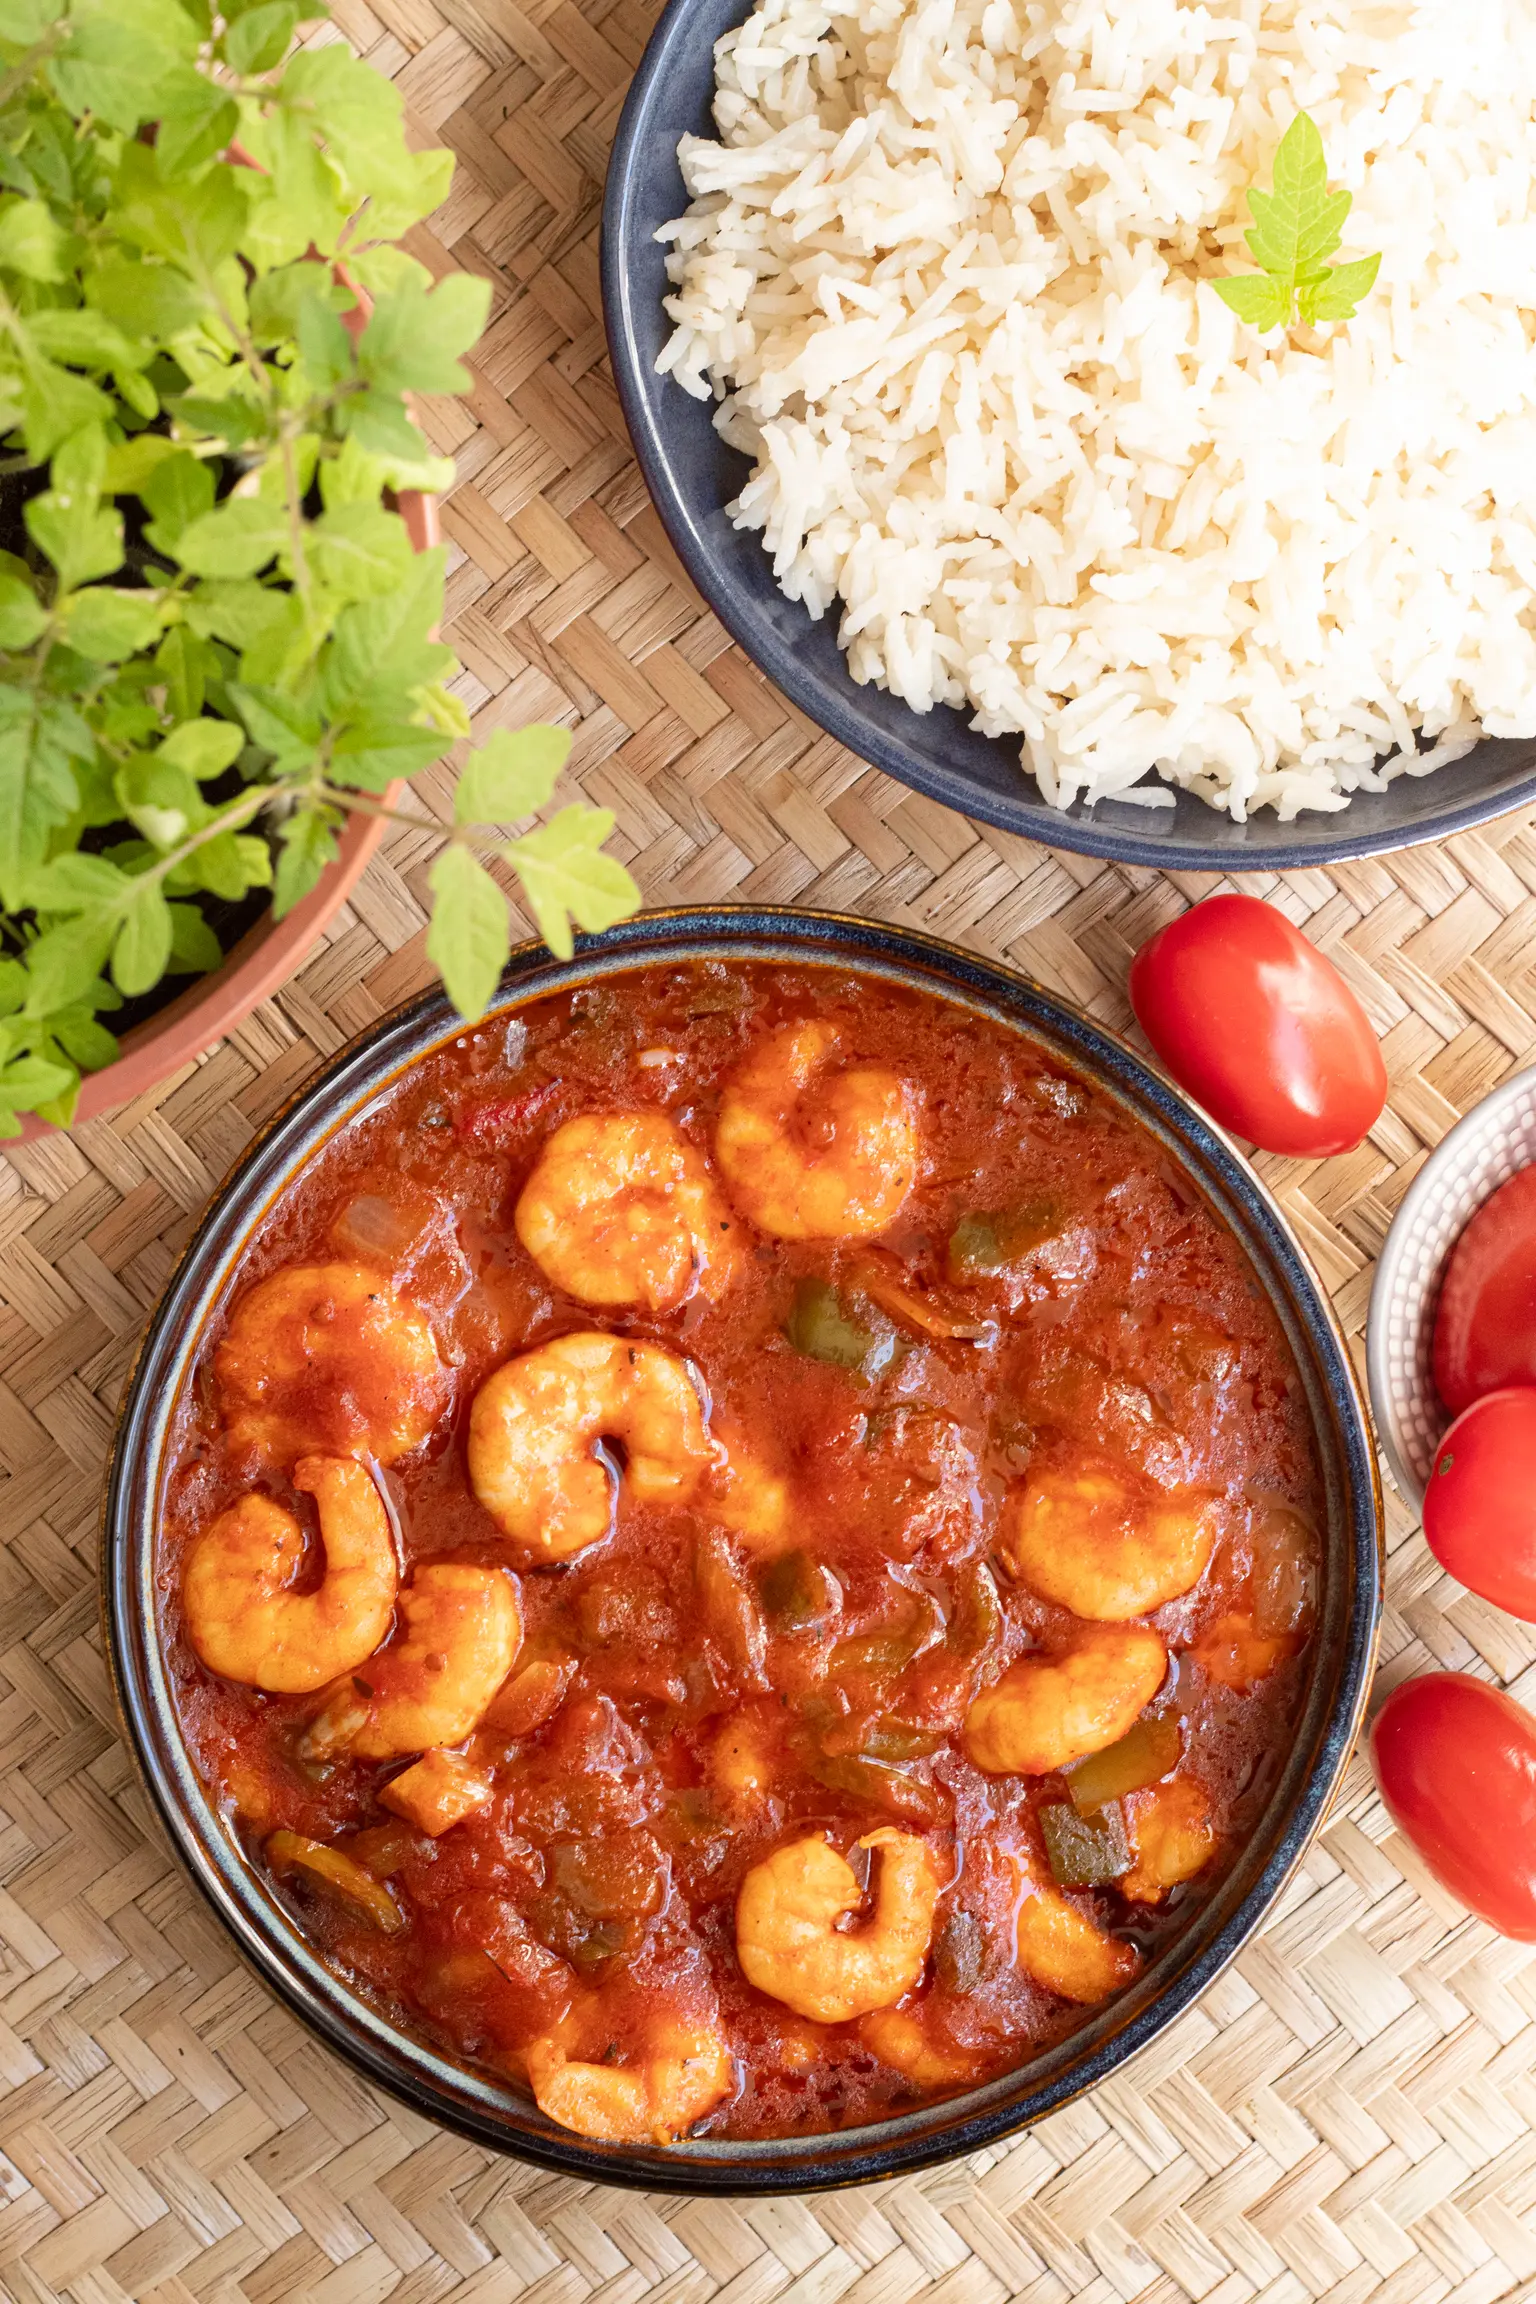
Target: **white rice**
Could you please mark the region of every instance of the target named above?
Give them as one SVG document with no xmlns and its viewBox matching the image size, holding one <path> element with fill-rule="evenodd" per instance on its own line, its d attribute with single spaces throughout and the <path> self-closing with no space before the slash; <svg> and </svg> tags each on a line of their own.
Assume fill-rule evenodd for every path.
<svg viewBox="0 0 1536 2304">
<path fill-rule="evenodd" d="M 717 46 L 716 141 L 682 140 L 689 213 L 665 228 L 675 329 L 659 364 L 697 397 L 718 396 L 717 427 L 755 462 L 731 518 L 762 533 L 781 589 L 819 618 L 837 597 L 850 672 L 925 711 L 940 702 L 970 709 L 985 734 L 1022 737 L 1024 759 L 1054 803 L 1112 795 L 1168 805 L 1177 783 L 1241 818 L 1267 804 L 1287 818 L 1462 756 L 1480 735 L 1536 735 L 1536 0 L 849 0 L 762 0 Z M 1322 130 L 1332 183 L 1355 194 L 1341 256 L 1383 253 L 1379 285 L 1350 324 L 1260 339 L 1204 283 L 1245 268 L 1246 188 L 1270 186 L 1276 144 L 1299 108 Z"/>
</svg>

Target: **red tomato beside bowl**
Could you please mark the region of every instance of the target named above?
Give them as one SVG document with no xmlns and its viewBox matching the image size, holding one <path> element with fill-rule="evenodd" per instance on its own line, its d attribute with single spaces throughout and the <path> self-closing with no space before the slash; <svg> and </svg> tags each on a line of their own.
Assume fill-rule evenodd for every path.
<svg viewBox="0 0 1536 2304">
<path fill-rule="evenodd" d="M 1438 1672 L 1404 1683 L 1387 1698 L 1371 1731 L 1371 1755 L 1384 1804 L 1438 1881 L 1487 1924 L 1516 1941 L 1536 1942 L 1536 1720 L 1507 1694 L 1467 1674 Z"/>
<path fill-rule="evenodd" d="M 1274 907 L 1255 898 L 1235 894 L 1208 898 L 1158 932 L 1136 953 L 1128 979 L 1132 1006 L 1153 1047 L 1175 1079 L 1222 1125 L 1270 1152 L 1315 1157 L 1351 1150 L 1383 1111 L 1388 1083 L 1380 1046 L 1363 1008 L 1330 961 Z"/>
<path fill-rule="evenodd" d="M 1510 1385 L 1536 1385 L 1536 1168 L 1523 1169 L 1497 1190 L 1471 1218 L 1452 1250 L 1436 1308 L 1433 1347 L 1434 1386 L 1454 1416 L 1486 1394 Z"/>
<path fill-rule="evenodd" d="M 1513 1386 L 1485 1395 L 1459 1417 L 1438 1445 L 1424 1500 L 1424 1533 L 1437 1559 L 1460 1583 L 1514 1616 L 1536 1622 L 1536 1386 Z"/>
</svg>

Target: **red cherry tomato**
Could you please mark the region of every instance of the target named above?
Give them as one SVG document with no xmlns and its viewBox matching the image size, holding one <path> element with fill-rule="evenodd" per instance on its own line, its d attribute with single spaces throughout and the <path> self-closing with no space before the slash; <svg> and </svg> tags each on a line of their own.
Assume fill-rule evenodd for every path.
<svg viewBox="0 0 1536 2304">
<path fill-rule="evenodd" d="M 1333 966 L 1279 911 L 1258 899 L 1236 894 L 1208 898 L 1155 934 L 1134 956 L 1128 981 L 1133 1008 L 1155 1050 L 1176 1080 L 1221 1124 L 1271 1152 L 1310 1157 L 1343 1152 L 1359 1143 L 1385 1106 L 1387 1077 L 1378 1041 L 1360 1004 Z"/>
<path fill-rule="evenodd" d="M 1391 1816 L 1444 1887 L 1501 1934 L 1522 1941 L 1536 1941 L 1536 1720 L 1507 1694 L 1465 1673 L 1434 1673 L 1403 1683 L 1386 1699 L 1371 1732 L 1371 1755 L 1383 1800 Z"/>
<path fill-rule="evenodd" d="M 1487 1393 L 1513 1384 L 1536 1384 L 1536 1167 L 1527 1168 L 1509 1180 L 1474 1214 L 1454 1247 L 1437 1304 L 1433 1346 L 1434 1382 L 1445 1405 L 1456 1415 Z"/>
<path fill-rule="evenodd" d="M 1487 1394 L 1457 1419 L 1439 1444 L 1425 1495 L 1423 1521 L 1425 1535 L 1438 1560 L 1460 1583 L 1514 1616 L 1536 1622 L 1536 1386 L 1518 1386 Z"/>
</svg>

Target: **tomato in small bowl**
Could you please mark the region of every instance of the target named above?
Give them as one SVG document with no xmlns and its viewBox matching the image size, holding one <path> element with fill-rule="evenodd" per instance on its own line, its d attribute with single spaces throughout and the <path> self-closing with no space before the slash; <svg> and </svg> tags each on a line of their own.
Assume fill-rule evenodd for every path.
<svg viewBox="0 0 1536 2304">
<path fill-rule="evenodd" d="M 1478 1400 L 1452 1424 L 1439 1446 L 1424 1500 L 1423 1526 L 1426 1538 L 1439 1563 L 1464 1586 L 1516 1617 L 1536 1623 L 1536 1385 L 1508 1386 Z"/>
</svg>

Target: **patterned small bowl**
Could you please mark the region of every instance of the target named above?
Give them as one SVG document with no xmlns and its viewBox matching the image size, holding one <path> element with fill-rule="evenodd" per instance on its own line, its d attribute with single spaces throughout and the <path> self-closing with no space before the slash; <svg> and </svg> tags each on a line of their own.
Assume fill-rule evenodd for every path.
<svg viewBox="0 0 1536 2304">
<path fill-rule="evenodd" d="M 1473 1109 L 1441 1142 L 1414 1181 L 1390 1229 L 1378 1265 L 1371 1298 L 1367 1337 L 1368 1381 L 1378 1437 L 1397 1486 L 1411 1506 L 1420 1507 L 1438 1443 L 1451 1420 L 1435 1390 L 1431 1369 L 1434 1312 L 1450 1252 L 1474 1213 L 1519 1170 L 1536 1163 L 1536 1068 L 1514 1075 Z"/>
</svg>

